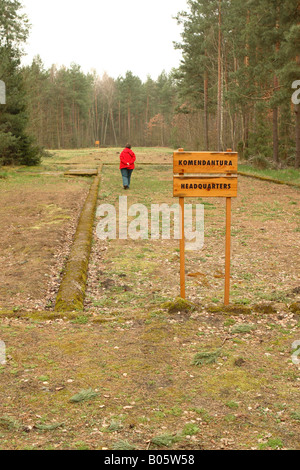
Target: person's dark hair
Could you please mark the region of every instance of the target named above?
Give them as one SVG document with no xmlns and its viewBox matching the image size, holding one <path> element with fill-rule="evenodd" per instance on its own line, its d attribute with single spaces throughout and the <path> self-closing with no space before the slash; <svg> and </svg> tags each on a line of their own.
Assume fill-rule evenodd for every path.
<svg viewBox="0 0 300 470">
<path fill-rule="evenodd" d="M 131 144 L 126 144 L 126 148 L 131 149 Z"/>
</svg>

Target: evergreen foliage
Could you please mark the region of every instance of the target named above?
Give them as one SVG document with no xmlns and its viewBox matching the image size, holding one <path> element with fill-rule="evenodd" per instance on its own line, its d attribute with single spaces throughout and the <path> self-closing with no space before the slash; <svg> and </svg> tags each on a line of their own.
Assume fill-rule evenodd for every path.
<svg viewBox="0 0 300 470">
<path fill-rule="evenodd" d="M 62 67 L 58 69 L 54 66 L 46 71 L 40 57 L 36 57 L 31 65 L 23 68 L 23 76 L 26 90 L 30 120 L 28 131 L 37 138 L 40 145 L 49 148 L 76 148 L 93 146 L 95 141 L 100 141 L 101 145 L 106 146 L 110 145 L 121 146 L 129 141 L 134 145 L 169 145 L 176 98 L 176 92 L 172 77 L 163 72 L 155 82 L 149 76 L 145 83 L 128 71 L 124 77 L 120 76 L 116 80 L 110 77 L 105 73 L 101 78 L 95 73 L 84 74 L 78 64 L 72 64 L 70 68 Z"/>
<path fill-rule="evenodd" d="M 182 42 L 175 46 L 182 50 L 183 58 L 177 74 L 181 97 L 185 102 L 185 107 L 191 115 L 202 114 L 210 125 L 210 146 L 216 148 L 219 139 L 223 151 L 227 148 L 239 149 L 240 154 L 246 158 L 252 156 L 270 158 L 275 165 L 294 163 L 297 168 L 300 164 L 299 131 L 299 106 L 291 106 L 292 82 L 300 78 L 300 5 L 298 0 L 188 0 L 189 11 L 178 13 L 177 20 L 183 27 Z M 208 84 L 208 97 L 204 92 L 205 79 Z M 201 135 L 201 146 L 205 147 L 205 135 Z M 219 111 L 221 125 L 218 127 L 218 115 Z"/>
<path fill-rule="evenodd" d="M 7 105 L 0 107 L 0 158 L 2 163 L 37 164 L 42 149 L 92 147 L 97 140 L 104 146 L 122 146 L 129 141 L 135 146 L 170 146 L 194 150 L 237 150 L 242 157 L 265 167 L 293 165 L 300 168 L 300 105 L 291 102 L 293 82 L 300 80 L 300 5 L 298 0 L 187 0 L 187 10 L 177 14 L 177 22 L 182 25 L 182 40 L 174 46 L 183 53 L 180 66 L 169 75 L 164 72 L 155 80 L 150 77 L 144 82 L 130 71 L 114 80 L 105 73 L 101 78 L 94 72 L 84 74 L 79 65 L 45 68 L 40 57 L 36 56 L 30 66 L 20 67 L 22 45 L 27 38 L 29 27 L 27 18 L 20 13 L 21 5 L 20 1 L 0 0 L 0 78 L 7 83 Z"/>
<path fill-rule="evenodd" d="M 6 83 L 6 104 L 0 106 L 0 164 L 6 165 L 9 164 L 34 165 L 39 163 L 40 157 L 40 151 L 38 146 L 34 144 L 34 139 L 28 134 L 26 129 L 29 117 L 26 108 L 26 98 L 20 61 L 22 54 L 22 45 L 26 39 L 29 31 L 28 22 L 27 18 L 20 13 L 21 5 L 20 1 L 0 0 L 0 79 Z"/>
</svg>

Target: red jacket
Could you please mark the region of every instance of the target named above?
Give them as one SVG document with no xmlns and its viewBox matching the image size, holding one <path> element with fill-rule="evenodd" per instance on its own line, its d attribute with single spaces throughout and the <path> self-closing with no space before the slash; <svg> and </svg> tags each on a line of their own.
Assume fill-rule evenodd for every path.
<svg viewBox="0 0 300 470">
<path fill-rule="evenodd" d="M 136 161 L 136 157 L 134 153 L 131 149 L 125 148 L 120 155 L 120 169 L 126 168 L 129 169 L 134 169 L 135 167 L 134 162 Z"/>
</svg>

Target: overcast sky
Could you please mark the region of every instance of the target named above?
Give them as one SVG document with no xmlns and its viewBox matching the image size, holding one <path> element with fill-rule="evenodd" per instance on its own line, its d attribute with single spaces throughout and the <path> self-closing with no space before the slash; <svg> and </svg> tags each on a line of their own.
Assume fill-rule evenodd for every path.
<svg viewBox="0 0 300 470">
<path fill-rule="evenodd" d="M 163 70 L 170 72 L 173 67 L 178 67 L 181 56 L 180 51 L 174 51 L 173 41 L 179 41 L 181 28 L 173 17 L 180 11 L 188 9 L 186 0 L 56 0 L 21 0 L 32 27 L 30 36 L 25 51 L 28 55 L 23 58 L 23 64 L 30 64 L 34 56 L 39 54 L 46 68 L 53 64 L 69 66 L 73 61 L 81 66 L 84 72 L 88 72 L 94 68 L 100 76 L 105 72 L 114 78 L 125 75 L 126 71 L 130 70 L 144 81 L 149 74 L 155 80 Z"/>
</svg>

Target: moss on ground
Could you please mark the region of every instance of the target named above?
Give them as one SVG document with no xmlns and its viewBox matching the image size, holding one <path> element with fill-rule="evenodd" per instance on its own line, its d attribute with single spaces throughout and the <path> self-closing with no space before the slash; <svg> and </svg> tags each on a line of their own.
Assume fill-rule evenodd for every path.
<svg viewBox="0 0 300 470">
<path fill-rule="evenodd" d="M 82 311 L 83 309 L 87 276 L 93 233 L 93 226 L 101 174 L 99 169 L 98 175 L 94 180 L 82 211 L 77 228 L 69 259 L 67 263 L 60 288 L 57 297 L 55 307 L 55 312 L 78 311 Z"/>
<path fill-rule="evenodd" d="M 288 181 L 284 181 L 276 179 L 269 177 L 267 177 L 251 173 L 248 173 L 243 171 L 239 171 L 238 174 L 242 176 L 247 177 L 253 178 L 268 182 L 275 183 L 275 184 L 291 186 L 293 187 L 300 188 L 300 184 Z"/>
<path fill-rule="evenodd" d="M 206 309 L 211 313 L 217 313 L 227 315 L 237 315 L 252 314 L 252 310 L 251 307 L 243 305 L 239 305 L 219 306 L 211 305 Z"/>
<path fill-rule="evenodd" d="M 72 320 L 78 318 L 78 313 L 72 312 L 64 312 L 63 317 L 61 313 L 49 311 L 27 311 L 17 310 L 19 311 L 11 310 L 0 310 L 0 318 L 13 318 L 33 320 L 38 320 L 42 321 L 62 319 L 68 320 Z"/>
<path fill-rule="evenodd" d="M 275 304 L 270 302 L 270 303 L 255 304 L 253 307 L 253 310 L 258 313 L 267 314 L 272 314 L 276 313 L 277 310 Z"/>
<path fill-rule="evenodd" d="M 162 306 L 163 309 L 167 309 L 169 313 L 188 312 L 194 311 L 196 307 L 192 302 L 186 300 L 179 297 L 172 301 L 163 303 Z"/>
<path fill-rule="evenodd" d="M 295 313 L 296 314 L 300 314 L 300 302 L 298 301 L 299 302 L 295 302 L 291 304 L 289 308 L 291 312 Z"/>
</svg>

